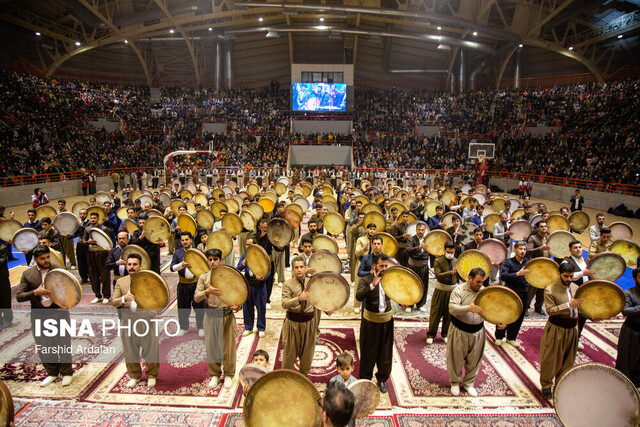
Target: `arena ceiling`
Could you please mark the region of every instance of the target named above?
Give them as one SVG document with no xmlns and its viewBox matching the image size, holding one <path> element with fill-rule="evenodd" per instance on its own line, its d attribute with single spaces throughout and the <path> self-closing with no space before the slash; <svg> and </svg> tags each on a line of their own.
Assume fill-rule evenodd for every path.
<svg viewBox="0 0 640 427">
<path fill-rule="evenodd" d="M 493 85 L 502 80 L 514 78 L 517 67 L 522 78 L 591 72 L 601 82 L 623 68 L 638 66 L 638 38 L 640 27 L 639 0 L 335 0 L 267 2 L 260 0 L 0 0 L 1 30 L 0 59 L 7 67 L 24 69 L 24 63 L 43 75 L 62 75 L 94 80 L 105 78 L 126 82 L 146 83 L 152 86 L 214 84 L 227 86 L 229 74 L 233 86 L 262 87 L 275 78 L 283 84 L 290 82 L 291 63 L 334 63 L 355 65 L 355 85 L 377 87 L 392 86 L 443 89 L 450 87 L 451 78 L 459 80 L 462 53 L 466 88 L 472 79 Z"/>
</svg>

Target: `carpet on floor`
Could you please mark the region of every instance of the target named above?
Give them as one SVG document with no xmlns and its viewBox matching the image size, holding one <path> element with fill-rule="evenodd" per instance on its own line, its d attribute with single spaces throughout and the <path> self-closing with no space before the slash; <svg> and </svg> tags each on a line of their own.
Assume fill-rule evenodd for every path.
<svg viewBox="0 0 640 427">
<path fill-rule="evenodd" d="M 384 416 L 371 416 L 356 420 L 356 426 L 361 427 L 395 427 L 394 418 L 391 414 Z M 220 423 L 220 427 L 244 427 L 245 425 L 242 413 L 229 413 L 223 415 Z"/>
<path fill-rule="evenodd" d="M 417 414 L 396 414 L 394 417 L 398 427 L 420 427 L 424 426 L 437 427 L 492 427 L 496 426 L 503 427 L 560 427 L 562 425 L 557 417 L 554 413 L 548 413 L 546 414 L 431 414 L 427 415 Z"/>
</svg>

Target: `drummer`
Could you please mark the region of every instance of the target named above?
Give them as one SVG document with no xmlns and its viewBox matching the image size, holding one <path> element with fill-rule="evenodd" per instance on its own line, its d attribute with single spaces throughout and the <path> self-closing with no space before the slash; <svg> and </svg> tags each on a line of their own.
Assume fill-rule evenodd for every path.
<svg viewBox="0 0 640 427">
<path fill-rule="evenodd" d="M 59 233 L 54 229 L 52 225 L 52 221 L 50 217 L 42 217 L 41 222 L 42 230 L 38 233 L 40 237 L 47 237 L 51 243 L 51 247 L 56 250 L 60 251 L 59 240 Z"/>
<path fill-rule="evenodd" d="M 542 334 L 540 346 L 540 380 L 543 396 L 548 399 L 553 399 L 552 388 L 554 379 L 559 380 L 563 374 L 573 367 L 578 345 L 578 309 L 583 303 L 584 299 L 575 299 L 575 294 L 579 287 L 573 283 L 573 266 L 569 263 L 561 263 L 559 267 L 560 278 L 556 282 L 544 289 L 545 304 L 549 317 Z"/>
<path fill-rule="evenodd" d="M 267 235 L 268 224 L 268 220 L 263 217 L 258 221 L 256 233 L 255 233 L 247 240 L 247 244 L 252 243 L 261 246 L 267 253 L 271 261 L 270 266 L 270 274 L 264 279 L 266 286 L 266 309 L 271 309 L 270 300 L 273 286 L 275 267 L 272 256 L 273 246 Z"/>
<path fill-rule="evenodd" d="M 632 274 L 635 284 L 633 288 L 625 290 L 626 304 L 622 312 L 626 319 L 620 330 L 618 345 L 618 352 L 615 367 L 630 379 L 637 388 L 640 387 L 640 282 L 640 268 L 635 268 Z"/>
<path fill-rule="evenodd" d="M 517 220 L 524 220 L 530 222 L 533 218 L 533 214 L 531 205 L 525 203 L 522 207 L 524 211 L 523 215 L 517 218 Z"/>
<path fill-rule="evenodd" d="M 221 263 L 222 253 L 220 249 L 209 249 L 205 253 L 211 270 L 199 276 L 194 296 L 194 302 L 204 304 L 204 332 L 208 366 L 208 373 L 211 378 L 207 387 L 214 388 L 218 386 L 221 375 L 224 371 L 224 380 L 223 387 L 227 389 L 231 388 L 236 368 L 236 352 L 237 330 L 236 319 L 234 313 L 240 310 L 240 306 L 229 306 L 220 300 L 221 291 L 212 284 L 212 275 L 214 271 Z M 221 368 L 219 360 L 223 360 L 223 368 Z M 220 343 L 220 336 L 222 336 L 222 347 Z"/>
<path fill-rule="evenodd" d="M 135 333 L 127 334 L 126 329 L 120 334 L 122 342 L 126 367 L 130 380 L 126 385 L 127 388 L 133 388 L 140 382 L 142 375 L 142 367 L 140 361 L 140 355 L 146 361 L 147 386 L 151 388 L 155 387 L 160 366 L 159 359 L 159 339 L 154 327 L 150 326 L 146 333 L 141 333 L 145 328 L 141 326 L 135 328 Z M 118 310 L 124 324 L 136 324 L 141 320 L 148 324 L 156 317 L 151 310 L 136 310 L 137 305 L 134 296 L 130 291 L 132 277 L 142 269 L 142 257 L 138 254 L 133 253 L 128 255 L 126 262 L 127 275 L 123 275 L 117 280 L 112 298 L 110 303 Z"/>
<path fill-rule="evenodd" d="M 587 259 L 582 257 L 582 245 L 580 241 L 576 240 L 572 240 L 569 244 L 569 247 L 571 255 L 563 260 L 562 263 L 567 263 L 571 264 L 574 272 L 573 275 L 573 282 L 579 287 L 588 281 L 596 272 L 587 267 Z M 580 339 L 581 334 L 587 319 L 587 318 L 579 314 L 578 321 L 578 338 Z M 578 344 L 578 349 L 581 350 L 585 348 L 579 339 Z"/>
<path fill-rule="evenodd" d="M 605 217 L 603 213 L 598 213 L 596 216 L 596 224 L 589 228 L 589 232 L 591 243 L 596 242 L 600 240 L 601 232 L 602 228 L 604 228 Z"/>
<path fill-rule="evenodd" d="M 470 396 L 475 397 L 479 394 L 473 386 L 479 372 L 485 345 L 485 339 L 484 322 L 481 316 L 482 308 L 474 304 L 485 279 L 485 272 L 479 268 L 475 268 L 470 271 L 467 282 L 458 286 L 452 291 L 449 303 L 449 311 L 451 315 L 451 324 L 449 328 L 447 347 L 447 369 L 449 374 L 452 395 L 456 396 L 460 395 L 460 384 Z M 498 328 L 504 329 L 507 325 L 499 325 Z M 466 369 L 463 377 L 462 367 Z"/>
<path fill-rule="evenodd" d="M 375 223 L 369 223 L 366 227 L 366 235 L 357 238 L 354 250 L 356 258 L 356 263 L 353 271 L 357 277 L 362 277 L 359 273 L 363 258 L 371 253 L 373 245 L 372 240 L 376 232 L 377 227 Z M 359 313 L 361 305 L 360 301 L 354 298 L 354 312 Z M 371 269 L 364 271 L 371 271 Z"/>
<path fill-rule="evenodd" d="M 11 249 L 11 245 L 7 242 L 1 239 L 0 240 L 0 331 L 11 326 L 13 319 L 13 313 L 11 307 L 11 286 L 8 265 L 9 257 Z"/>
<path fill-rule="evenodd" d="M 109 230 L 104 226 L 99 224 L 99 214 L 93 211 L 89 216 L 91 224 L 85 228 L 83 239 L 85 243 L 89 244 L 87 258 L 88 271 L 92 287 L 95 297 L 90 303 L 95 304 L 101 302 L 108 305 L 111 294 L 111 286 L 109 274 L 106 266 L 106 262 L 108 257 L 108 252 L 104 249 L 96 244 L 96 240 L 92 239 L 90 231 L 94 228 L 99 229 L 108 234 Z"/>
<path fill-rule="evenodd" d="M 48 307 L 44 307 L 42 298 L 51 298 L 51 292 L 44 288 L 44 280 L 46 276 L 52 269 L 50 258 L 50 250 L 47 246 L 38 245 L 33 251 L 33 256 L 36 265 L 25 270 L 22 274 L 16 297 L 17 302 L 23 302 L 30 301 L 31 307 L 31 319 L 32 331 L 36 345 L 36 350 L 47 374 L 46 378 L 40 383 L 40 387 L 45 387 L 57 380 L 60 374 L 62 378 L 62 387 L 72 384 L 73 369 L 71 353 L 65 352 L 60 353 L 46 350 L 71 347 L 71 337 L 67 334 L 56 335 L 51 337 L 42 334 L 36 337 L 34 325 L 37 320 L 42 321 L 49 319 L 55 319 L 59 322 L 64 321 L 70 323 L 69 311 L 53 303 Z"/>
<path fill-rule="evenodd" d="M 410 213 L 408 210 L 404 210 L 400 215 L 399 220 L 397 220 L 389 232 L 396 238 L 398 245 L 398 250 L 395 256 L 397 260 L 401 265 L 406 267 L 408 264 L 408 257 L 406 249 L 408 241 L 411 236 L 406 232 L 406 228 L 408 224 L 408 220 Z"/>
<path fill-rule="evenodd" d="M 180 235 L 181 248 L 175 250 L 171 262 L 171 271 L 178 272 L 179 276 L 179 280 L 177 294 L 180 330 L 177 336 L 183 336 L 189 331 L 189 317 L 193 308 L 196 315 L 196 324 L 200 338 L 204 336 L 203 322 L 204 314 L 203 312 L 204 304 L 194 300 L 194 295 L 198 280 L 189 269 L 192 266 L 184 260 L 184 255 L 187 250 L 192 248 L 192 233 L 184 231 Z"/>
<path fill-rule="evenodd" d="M 133 207 L 128 207 L 126 211 L 127 215 L 127 219 L 128 219 L 134 222 L 135 224 L 139 226 L 139 224 L 137 216 Z M 122 221 L 118 230 L 119 232 L 122 231 L 126 231 L 126 222 Z"/>
<path fill-rule="evenodd" d="M 460 233 L 461 222 L 459 216 L 454 216 L 452 219 L 452 226 L 447 228 L 446 231 L 451 237 L 454 244 L 456 248 L 456 256 L 459 256 L 463 250 L 462 241 L 462 237 Z"/>
<path fill-rule="evenodd" d="M 89 279 L 87 262 L 88 244 L 84 242 L 83 238 L 85 229 L 90 226 L 91 222 L 87 217 L 87 209 L 81 209 L 78 216 L 80 224 L 80 226 L 73 236 L 76 240 L 76 255 L 78 270 L 80 277 L 80 284 L 88 283 Z"/>
<path fill-rule="evenodd" d="M 139 217 L 139 222 L 140 228 L 133 233 L 130 243 L 139 246 L 146 251 L 150 259 L 150 263 L 151 265 L 150 270 L 160 275 L 160 248 L 165 246 L 165 241 L 159 240 L 157 244 L 150 241 L 145 237 L 144 226 L 149 217 L 145 214 L 141 214 Z"/>
<path fill-rule="evenodd" d="M 524 276 L 530 272 L 525 267 L 529 260 L 526 256 L 527 248 L 527 244 L 523 241 L 517 241 L 514 246 L 514 252 L 515 256 L 504 261 L 501 268 L 501 276 L 505 286 L 514 291 L 519 296 L 524 309 L 528 299 L 528 294 L 530 286 Z M 495 332 L 495 346 L 501 346 L 506 335 L 507 339 L 507 343 L 522 350 L 522 346 L 517 342 L 517 337 L 523 321 L 526 310 L 523 309 L 518 319 L 513 323 L 507 325 L 506 331 L 497 328 Z"/>
<path fill-rule="evenodd" d="M 394 327 L 393 314 L 390 300 L 383 290 L 380 284 L 381 274 L 387 269 L 390 258 L 387 254 L 383 253 L 373 256 L 373 272 L 360 280 L 355 297 L 358 301 L 365 301 L 363 317 L 361 321 L 360 336 L 360 346 L 361 352 L 359 378 L 372 380 L 374 367 L 378 366 L 376 376 L 380 393 L 387 393 L 386 381 L 390 378 L 392 366 L 394 335 Z"/>
<path fill-rule="evenodd" d="M 75 270 L 77 267 L 75 252 L 74 253 L 73 236 L 71 235 L 65 235 L 59 234 L 59 242 L 60 250 L 62 254 L 63 263 L 67 264 L 66 263 L 66 258 L 69 258 L 70 266 L 70 270 Z M 60 199 L 58 202 L 59 213 L 68 212 L 66 208 L 66 200 Z"/>
<path fill-rule="evenodd" d="M 282 331 L 283 348 L 282 359 L 282 369 L 293 369 L 298 358 L 300 362 L 299 372 L 308 377 L 313 359 L 315 348 L 318 316 L 316 314 L 317 310 L 308 301 L 309 293 L 306 289 L 306 278 L 307 272 L 312 274 L 316 272 L 308 270 L 303 257 L 295 257 L 292 261 L 292 270 L 293 276 L 284 283 L 282 290 L 282 307 L 286 312 L 286 317 L 283 322 Z"/>
<path fill-rule="evenodd" d="M 123 249 L 129 244 L 129 234 L 125 231 L 120 231 L 117 236 L 117 245 L 109 251 L 106 263 L 107 270 L 113 271 L 113 283 L 114 287 L 118 280 L 128 274 L 127 265 L 127 261 L 121 259 Z"/>
<path fill-rule="evenodd" d="M 27 210 L 28 221 L 23 224 L 23 228 L 32 228 L 38 232 L 40 232 L 42 229 L 41 221 L 37 219 L 37 213 L 35 209 L 32 208 Z M 26 262 L 27 266 L 31 264 L 32 256 L 32 252 L 30 251 L 25 253 Z"/>
<path fill-rule="evenodd" d="M 407 247 L 408 267 L 421 279 L 423 287 L 423 295 L 421 300 L 416 304 L 415 308 L 423 312 L 427 311 L 426 303 L 428 291 L 429 277 L 429 257 L 428 246 L 425 241 L 426 233 L 426 224 L 421 222 L 416 225 L 416 235 L 412 236 L 408 241 Z"/>
<path fill-rule="evenodd" d="M 547 231 L 548 227 L 546 221 L 540 220 L 536 226 L 537 232 L 536 234 L 530 236 L 527 241 L 527 252 L 530 258 L 531 259 L 539 257 L 551 258 L 549 251 L 550 247 L 547 243 L 548 235 Z M 529 308 L 531 303 L 535 297 L 536 300 L 534 306 L 535 312 L 539 314 L 545 314 L 542 307 L 544 300 L 544 289 L 530 287 L 528 301 L 524 309 L 526 312 Z"/>
<path fill-rule="evenodd" d="M 611 229 L 607 227 L 603 227 L 600 231 L 600 240 L 591 242 L 589 249 L 589 259 L 593 258 L 596 255 L 603 252 L 609 251 L 612 244 L 611 235 Z"/>
<path fill-rule="evenodd" d="M 450 319 L 449 304 L 451 293 L 455 288 L 458 283 L 457 265 L 457 258 L 455 258 L 455 244 L 451 241 L 446 241 L 444 247 L 445 254 L 436 259 L 434 263 L 434 273 L 437 280 L 435 286 L 431 301 L 429 321 L 429 326 L 426 343 L 431 345 L 436 336 L 441 319 L 442 323 L 441 335 L 444 342 L 447 343 L 447 336 L 450 329 Z"/>
<path fill-rule="evenodd" d="M 231 252 L 223 259 L 222 264 L 223 265 L 234 267 L 236 266 L 235 257 L 235 252 L 232 246 Z M 214 222 L 212 229 L 212 233 L 220 230 L 224 230 L 224 227 L 222 227 L 222 219 L 227 213 L 227 209 L 222 209 L 218 212 L 220 212 L 220 220 Z M 232 242 L 236 239 L 234 236 L 231 236 Z M 246 247 L 246 239 L 245 241 L 245 249 Z M 243 231 L 245 230 L 243 226 Z"/>
</svg>

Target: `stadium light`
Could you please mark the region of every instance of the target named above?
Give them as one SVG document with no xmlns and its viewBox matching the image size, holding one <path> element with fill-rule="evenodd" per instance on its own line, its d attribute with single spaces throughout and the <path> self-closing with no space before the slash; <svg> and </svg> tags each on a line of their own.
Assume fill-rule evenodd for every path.
<svg viewBox="0 0 640 427">
<path fill-rule="evenodd" d="M 36 37 L 37 36 L 41 36 L 41 33 L 39 32 L 35 32 Z"/>
<path fill-rule="evenodd" d="M 623 35 L 621 34 L 617 36 L 618 39 L 622 39 L 623 37 Z"/>
<path fill-rule="evenodd" d="M 520 45 L 519 43 L 519 48 L 523 48 L 524 45 L 521 43 Z"/>
<path fill-rule="evenodd" d="M 80 46 L 81 44 L 81 43 L 77 41 L 76 43 L 75 41 L 75 45 L 77 46 Z"/>
<path fill-rule="evenodd" d="M 475 30 L 473 33 L 473 36 L 477 36 L 478 34 L 477 30 L 476 32 Z"/>
<path fill-rule="evenodd" d="M 573 46 L 570 46 L 568 49 L 568 50 L 573 51 L 574 47 L 573 49 Z"/>
<path fill-rule="evenodd" d="M 437 26 L 437 30 L 442 30 L 442 27 L 441 26 Z"/>
<path fill-rule="evenodd" d="M 259 22 L 263 22 L 263 17 L 259 17 L 258 20 Z"/>
</svg>

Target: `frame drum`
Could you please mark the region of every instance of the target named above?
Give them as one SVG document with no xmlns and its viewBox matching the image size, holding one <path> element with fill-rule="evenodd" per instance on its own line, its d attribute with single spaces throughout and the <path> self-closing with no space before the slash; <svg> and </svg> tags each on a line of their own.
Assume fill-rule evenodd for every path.
<svg viewBox="0 0 640 427">
<path fill-rule="evenodd" d="M 131 235 L 140 228 L 136 222 L 128 218 L 124 220 L 124 226 L 128 233 Z"/>
<path fill-rule="evenodd" d="M 137 245 L 133 244 L 128 244 L 122 251 L 121 258 L 119 259 L 126 261 L 130 253 L 131 254 L 138 254 L 142 259 L 141 266 L 141 270 L 151 270 L 151 263 L 150 258 L 145 250 L 141 247 Z"/>
<path fill-rule="evenodd" d="M 257 364 L 252 363 L 248 363 L 239 371 L 239 381 L 243 387 L 247 387 L 250 388 L 254 383 L 268 372 L 267 368 Z"/>
<path fill-rule="evenodd" d="M 619 286 L 612 282 L 607 280 L 590 280 L 579 287 L 574 298 L 578 299 L 581 298 L 585 301 L 579 309 L 579 312 L 588 319 L 608 319 L 615 316 L 620 313 L 625 306 L 626 302 L 625 294 Z"/>
<path fill-rule="evenodd" d="M 271 262 L 268 254 L 261 246 L 253 244 L 248 244 L 246 250 L 246 264 L 250 271 L 257 277 L 265 277 L 270 273 Z"/>
<path fill-rule="evenodd" d="M 73 213 L 69 212 L 60 212 L 53 220 L 53 225 L 56 230 L 63 236 L 70 235 L 74 234 L 78 229 L 80 225 L 77 217 Z"/>
<path fill-rule="evenodd" d="M 382 252 L 389 256 L 393 258 L 396 254 L 398 250 L 399 246 L 395 237 L 388 233 L 384 232 L 378 232 L 374 236 L 380 236 L 383 241 L 383 245 Z"/>
<path fill-rule="evenodd" d="M 632 267 L 636 266 L 637 259 L 640 254 L 640 246 L 633 241 L 622 239 L 624 240 L 618 240 L 613 243 L 610 248 L 610 251 L 614 252 L 620 255 L 625 259 L 627 266 Z"/>
<path fill-rule="evenodd" d="M 515 222 L 514 219 L 517 220 L 518 220 L 518 218 L 524 215 L 524 209 L 522 208 L 517 208 L 513 209 L 513 203 L 512 205 L 511 218 L 513 222 Z"/>
<path fill-rule="evenodd" d="M 380 398 L 380 392 L 378 386 L 371 380 L 362 379 L 354 382 L 347 387 L 354 395 L 355 399 L 354 408 L 352 418 L 364 418 L 374 412 L 379 404 Z"/>
<path fill-rule="evenodd" d="M 17 249 L 23 252 L 28 252 L 32 250 L 37 246 L 39 242 L 39 238 L 38 233 L 35 229 L 31 228 L 22 228 L 16 232 L 13 236 L 13 246 Z"/>
<path fill-rule="evenodd" d="M 145 221 L 143 228 L 146 238 L 151 242 L 157 244 L 161 240 L 167 242 L 171 235 L 171 227 L 168 221 L 163 217 L 151 217 Z"/>
<path fill-rule="evenodd" d="M 457 212 L 449 211 L 442 216 L 440 220 L 440 226 L 444 228 L 445 229 L 453 226 L 453 218 L 456 217 L 460 219 L 460 224 L 462 225 L 463 223 L 462 218 L 459 214 L 455 213 Z"/>
<path fill-rule="evenodd" d="M 196 221 L 198 225 L 206 230 L 211 230 L 215 222 L 215 218 L 213 214 L 210 210 L 202 209 L 196 215 Z"/>
<path fill-rule="evenodd" d="M 9 389 L 7 387 L 1 380 L 0 382 L 0 426 L 5 427 L 9 427 L 14 420 L 14 406 L 12 396 Z"/>
<path fill-rule="evenodd" d="M 10 219 L 0 221 L 0 239 L 7 242 L 13 240 L 14 236 L 19 230 L 23 228 L 23 225 L 19 221 Z"/>
<path fill-rule="evenodd" d="M 168 194 L 164 192 L 160 192 L 159 194 L 159 198 L 165 208 L 170 205 L 171 201 L 170 194 Z"/>
<path fill-rule="evenodd" d="M 484 221 L 485 223 L 485 228 L 488 233 L 492 235 L 493 233 L 494 227 L 499 221 L 500 223 L 500 215 L 496 213 L 493 213 L 486 216 Z"/>
<path fill-rule="evenodd" d="M 222 230 L 217 230 L 219 231 L 212 232 L 208 234 L 207 242 L 205 247 L 208 251 L 208 249 L 220 249 L 222 252 L 222 258 L 226 258 L 233 250 L 233 242 L 232 238 L 226 231 Z"/>
<path fill-rule="evenodd" d="M 301 220 L 302 221 L 303 216 L 304 218 L 304 213 L 301 206 L 295 203 L 291 203 L 287 205 L 286 204 L 285 210 L 292 210 L 297 213 Z"/>
<path fill-rule="evenodd" d="M 485 193 L 477 192 L 473 193 L 471 197 L 475 198 L 478 202 L 478 204 L 483 205 L 485 204 L 486 200 L 486 195 L 485 197 L 486 192 L 485 190 Z"/>
<path fill-rule="evenodd" d="M 497 239 L 490 238 L 482 241 L 478 247 L 478 251 L 479 250 L 488 256 L 493 264 L 500 264 L 507 259 L 508 250 L 504 243 Z"/>
<path fill-rule="evenodd" d="M 193 198 L 193 194 L 190 190 L 186 189 L 184 189 L 180 191 L 179 195 L 182 200 L 186 199 L 190 200 Z"/>
<path fill-rule="evenodd" d="M 255 231 L 257 223 L 257 221 L 253 213 L 249 210 L 243 210 L 240 214 L 240 218 L 241 218 L 244 229 L 251 231 Z"/>
<path fill-rule="evenodd" d="M 203 274 L 209 271 L 210 269 L 207 259 L 201 251 L 197 249 L 192 248 L 185 251 L 184 257 L 184 261 L 192 266 L 187 269 L 196 277 L 194 278 L 199 278 Z"/>
<path fill-rule="evenodd" d="M 416 228 L 417 230 L 417 226 L 421 224 L 425 226 L 425 234 L 429 232 L 430 230 L 426 222 L 420 220 L 416 220 L 411 222 L 406 226 L 405 233 L 410 234 L 413 238 L 417 233 Z"/>
<path fill-rule="evenodd" d="M 493 285 L 482 289 L 476 297 L 475 304 L 482 308 L 481 317 L 490 323 L 497 325 L 507 325 L 515 322 L 522 314 L 523 306 L 521 299 L 515 292 L 507 287 L 498 285 Z"/>
<path fill-rule="evenodd" d="M 302 220 L 301 216 L 298 213 L 295 209 L 291 209 L 287 207 L 284 212 L 282 216 L 282 218 L 286 220 L 288 222 L 292 229 L 296 230 L 299 227 Z M 296 206 L 298 205 L 293 205 Z"/>
<path fill-rule="evenodd" d="M 222 294 L 218 298 L 229 306 L 242 306 L 248 297 L 248 282 L 244 275 L 234 268 L 226 265 L 219 265 L 212 273 L 211 282 L 216 288 L 221 290 Z"/>
<path fill-rule="evenodd" d="M 621 221 L 612 223 L 609 227 L 611 230 L 611 241 L 624 240 L 631 240 L 633 237 L 633 230 L 630 225 L 624 222 Z"/>
<path fill-rule="evenodd" d="M 626 270 L 626 262 L 624 258 L 615 252 L 604 252 L 595 256 L 589 260 L 587 268 L 595 271 L 596 273 L 589 278 L 593 279 L 600 279 L 614 281 L 620 278 Z"/>
<path fill-rule="evenodd" d="M 495 198 L 491 204 L 491 207 L 497 212 L 501 212 L 505 207 L 505 200 L 502 198 Z"/>
<path fill-rule="evenodd" d="M 442 201 L 446 206 L 450 206 L 451 202 L 456 200 L 456 196 L 454 191 L 448 190 L 447 190 L 442 193 Z"/>
<path fill-rule="evenodd" d="M 180 199 L 174 199 L 170 202 L 169 206 L 171 210 L 176 217 L 180 215 L 179 208 L 184 205 L 186 209 L 186 204 Z"/>
<path fill-rule="evenodd" d="M 362 212 L 366 213 L 365 214 L 365 215 L 370 212 L 377 212 L 382 213 L 382 210 L 378 204 L 374 203 L 368 203 L 362 207 Z"/>
<path fill-rule="evenodd" d="M 50 259 L 51 265 L 53 268 L 57 268 L 66 269 L 66 266 L 62 258 L 62 254 L 58 251 L 52 248 L 50 248 Z"/>
<path fill-rule="evenodd" d="M 554 214 L 549 216 L 547 220 L 547 224 L 548 228 L 547 233 L 551 234 L 559 230 L 566 231 L 570 231 L 569 220 L 560 214 Z"/>
<path fill-rule="evenodd" d="M 228 213 L 237 213 L 239 210 L 242 203 L 242 200 L 240 203 L 234 198 L 238 195 L 235 195 L 225 200 L 225 202 L 224 202 L 227 207 Z"/>
<path fill-rule="evenodd" d="M 334 252 L 324 249 L 316 250 L 310 257 L 307 266 L 309 268 L 315 269 L 317 273 L 326 271 L 333 272 L 337 274 L 341 274 L 343 270 L 342 263 L 338 256 Z"/>
<path fill-rule="evenodd" d="M 220 201 L 215 201 L 210 207 L 210 209 L 216 219 L 220 219 L 221 215 L 221 211 L 224 210 L 228 212 L 228 209 L 226 204 Z"/>
<path fill-rule="evenodd" d="M 380 213 L 375 211 L 371 211 L 365 215 L 362 225 L 366 228 L 370 223 L 374 223 L 376 226 L 376 231 L 384 231 L 386 228 L 386 220 L 384 216 Z"/>
<path fill-rule="evenodd" d="M 279 182 L 277 182 L 274 187 L 275 190 L 278 196 L 281 196 L 287 192 L 287 188 L 283 183 Z"/>
<path fill-rule="evenodd" d="M 102 207 L 105 202 L 109 202 L 111 201 L 110 194 L 106 192 L 102 191 L 100 191 L 96 193 L 95 192 L 94 196 L 98 205 Z M 139 196 L 134 198 L 134 200 L 139 197 Z"/>
<path fill-rule="evenodd" d="M 436 209 L 438 206 L 442 207 L 442 203 L 439 202 L 435 200 L 431 200 L 427 202 L 425 207 L 425 211 L 429 217 L 435 216 L 436 214 Z"/>
<path fill-rule="evenodd" d="M 560 378 L 554 389 L 554 405 L 556 413 L 564 426 L 569 427 L 600 427 L 604 425 L 615 426 L 638 426 L 640 422 L 640 395 L 632 382 L 621 372 L 609 366 L 598 363 L 587 363 L 573 367 Z"/>
<path fill-rule="evenodd" d="M 145 204 L 148 203 L 153 207 L 153 200 L 152 196 L 144 194 L 139 197 L 139 199 L 143 208 L 144 208 Z"/>
<path fill-rule="evenodd" d="M 420 278 L 410 269 L 400 266 L 393 266 L 386 269 L 381 277 L 380 283 L 386 295 L 392 300 L 401 305 L 410 306 L 416 304 L 422 299 L 423 293 L 423 284 Z"/>
<path fill-rule="evenodd" d="M 295 198 L 293 202 L 294 203 L 300 206 L 304 214 L 305 213 L 307 212 L 309 208 L 309 204 L 308 200 L 304 197 L 297 197 L 299 198 Z"/>
<path fill-rule="evenodd" d="M 476 224 L 465 222 L 460 227 L 458 231 L 459 233 L 459 243 L 466 247 L 472 242 L 474 241 L 474 233 L 476 229 L 480 228 Z"/>
<path fill-rule="evenodd" d="M 509 236 L 512 240 L 521 241 L 519 240 L 527 241 L 532 231 L 532 226 L 528 221 L 524 220 L 518 220 L 509 225 L 508 231 L 511 231 L 513 234 Z"/>
<path fill-rule="evenodd" d="M 332 237 L 322 234 L 317 234 L 313 239 L 312 245 L 314 249 L 319 250 L 325 249 L 331 251 L 337 255 L 339 250 L 338 244 Z"/>
<path fill-rule="evenodd" d="M 524 267 L 530 271 L 525 276 L 526 281 L 532 286 L 538 288 L 543 289 L 557 281 L 560 276 L 558 263 L 548 258 L 542 257 L 538 257 L 530 260 Z"/>
<path fill-rule="evenodd" d="M 267 230 L 267 236 L 269 240 L 274 246 L 283 247 L 287 246 L 293 238 L 293 230 L 287 221 L 281 218 L 275 218 L 269 222 Z"/>
<path fill-rule="evenodd" d="M 569 215 L 568 220 L 571 225 L 571 228 L 575 231 L 579 233 L 583 232 L 583 231 L 589 227 L 590 222 L 590 218 L 588 214 L 582 211 L 576 211 Z"/>
<path fill-rule="evenodd" d="M 204 207 L 208 206 L 208 200 L 205 194 L 201 193 L 196 193 L 194 197 L 194 201 Z"/>
<path fill-rule="evenodd" d="M 264 210 L 264 212 L 268 212 L 269 213 L 273 211 L 275 207 L 275 203 L 269 198 L 267 197 L 263 197 L 258 200 L 258 202 L 262 207 Z"/>
<path fill-rule="evenodd" d="M 470 249 L 461 253 L 461 254 L 458 258 L 457 267 L 459 276 L 466 281 L 468 278 L 470 271 L 475 268 L 481 268 L 485 273 L 487 279 L 491 273 L 492 265 L 491 260 L 488 255 L 484 254 L 482 251 L 475 249 Z"/>
<path fill-rule="evenodd" d="M 345 306 L 348 302 L 350 294 L 350 286 L 346 279 L 340 274 L 328 271 L 315 273 L 309 280 L 305 288 L 309 293 L 309 297 L 308 302 L 317 309 L 325 312 L 338 310 Z"/>
<path fill-rule="evenodd" d="M 259 203 L 253 202 L 254 203 L 250 203 L 247 209 L 254 215 L 256 222 L 260 219 L 261 219 L 264 214 L 264 208 Z"/>
<path fill-rule="evenodd" d="M 177 225 L 180 229 L 181 232 L 187 232 L 191 233 L 192 239 L 194 236 L 197 229 L 197 225 L 194 219 L 190 215 L 186 214 L 180 214 L 177 219 Z"/>
<path fill-rule="evenodd" d="M 75 203 L 74 203 L 71 210 L 75 215 L 79 217 L 80 215 L 80 210 L 89 208 L 89 203 L 85 201 L 79 201 Z"/>
<path fill-rule="evenodd" d="M 345 228 L 345 221 L 343 217 L 339 213 L 333 212 L 328 212 L 323 219 L 323 223 L 324 227 L 330 234 L 334 235 L 338 235 L 344 232 Z"/>
<path fill-rule="evenodd" d="M 98 246 L 105 250 L 111 250 L 113 247 L 113 243 L 110 236 L 100 229 L 98 228 L 91 228 L 90 231 L 90 238 L 96 241 L 97 246 Z"/>
<path fill-rule="evenodd" d="M 168 305 L 170 298 L 169 288 L 163 278 L 158 274 L 152 271 L 144 270 L 137 273 L 131 277 L 130 291 L 133 295 L 138 307 L 144 309 L 163 309 Z"/>
<path fill-rule="evenodd" d="M 251 198 L 252 198 L 261 191 L 257 184 L 251 183 L 246 188 L 247 193 L 249 194 Z"/>
<path fill-rule="evenodd" d="M 270 426 L 305 427 L 322 425 L 322 409 L 320 405 L 321 396 L 313 383 L 305 376 L 296 371 L 285 369 L 281 369 L 267 373 L 256 381 L 248 392 L 243 405 L 243 414 L 244 422 L 247 427 Z"/>
<path fill-rule="evenodd" d="M 242 218 L 238 214 L 229 212 L 222 216 L 221 220 L 221 224 L 224 228 L 226 232 L 233 236 L 236 236 L 241 233 L 244 225 Z"/>
<path fill-rule="evenodd" d="M 424 241 L 428 246 L 428 252 L 432 255 L 438 257 L 444 255 L 444 246 L 446 242 L 452 240 L 451 236 L 444 230 L 437 229 L 435 230 L 431 230 L 425 237 Z"/>
<path fill-rule="evenodd" d="M 44 288 L 51 292 L 51 300 L 60 307 L 69 308 L 77 307 L 82 298 L 82 288 L 75 276 L 71 273 L 62 269 L 53 269 L 45 276 L 44 283 Z"/>
<path fill-rule="evenodd" d="M 123 206 L 119 208 L 118 207 L 116 214 L 117 218 L 123 221 L 128 218 L 127 209 L 128 211 L 129 206 Z"/>
<path fill-rule="evenodd" d="M 282 177 L 278 178 L 277 182 L 282 183 L 287 187 L 289 186 L 289 178 L 285 176 L 280 176 Z"/>
<path fill-rule="evenodd" d="M 571 256 L 571 252 L 569 248 L 569 243 L 575 239 L 574 235 L 568 231 L 558 230 L 549 235 L 547 239 L 547 243 L 550 247 L 549 252 L 554 258 L 558 259 L 565 258 Z"/>
</svg>

